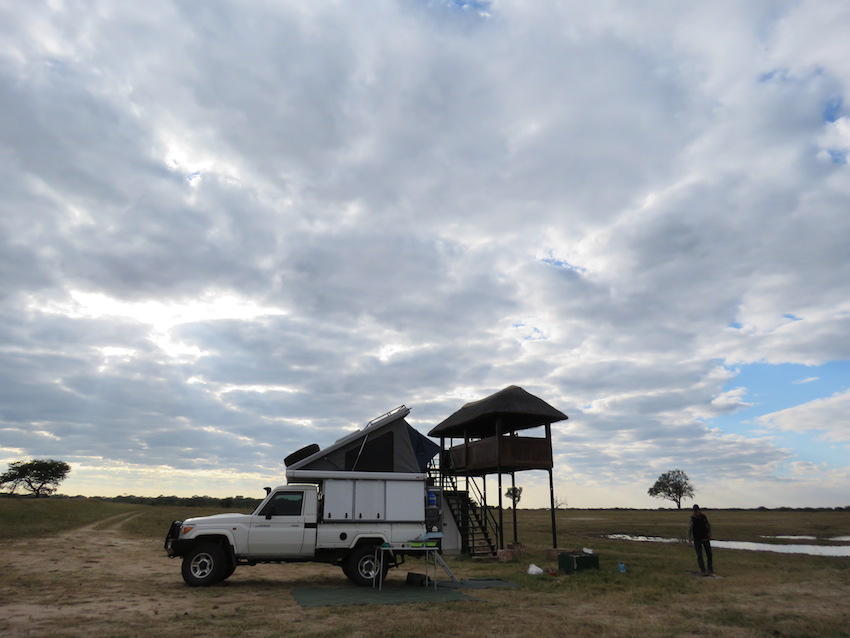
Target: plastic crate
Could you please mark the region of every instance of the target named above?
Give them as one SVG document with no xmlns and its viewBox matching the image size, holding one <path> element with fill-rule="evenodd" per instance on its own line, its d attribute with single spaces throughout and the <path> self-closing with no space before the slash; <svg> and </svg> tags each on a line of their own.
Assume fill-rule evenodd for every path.
<svg viewBox="0 0 850 638">
<path fill-rule="evenodd" d="M 558 557 L 558 565 L 560 570 L 567 574 L 573 574 L 579 571 L 591 569 L 599 569 L 599 559 L 598 555 L 581 553 L 561 553 Z"/>
</svg>

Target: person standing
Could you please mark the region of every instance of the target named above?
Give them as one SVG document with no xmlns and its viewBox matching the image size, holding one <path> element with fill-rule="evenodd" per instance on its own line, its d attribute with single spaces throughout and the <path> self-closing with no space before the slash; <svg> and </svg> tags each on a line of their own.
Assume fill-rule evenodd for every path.
<svg viewBox="0 0 850 638">
<path fill-rule="evenodd" d="M 699 506 L 695 504 L 693 507 L 693 514 L 690 518 L 690 522 L 688 530 L 688 537 L 689 541 L 693 542 L 697 558 L 698 565 L 703 576 L 713 575 L 713 558 L 711 544 L 712 532 L 711 525 L 708 519 L 702 512 Z M 704 551 L 707 562 L 707 569 L 703 556 Z"/>
</svg>

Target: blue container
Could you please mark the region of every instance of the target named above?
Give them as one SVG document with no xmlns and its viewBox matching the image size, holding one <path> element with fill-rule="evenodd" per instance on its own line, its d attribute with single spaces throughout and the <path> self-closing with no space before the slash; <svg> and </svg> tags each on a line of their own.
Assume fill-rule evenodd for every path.
<svg viewBox="0 0 850 638">
<path fill-rule="evenodd" d="M 427 507 L 438 507 L 437 491 L 439 490 L 429 488 L 427 492 L 427 499 L 426 503 Z"/>
</svg>

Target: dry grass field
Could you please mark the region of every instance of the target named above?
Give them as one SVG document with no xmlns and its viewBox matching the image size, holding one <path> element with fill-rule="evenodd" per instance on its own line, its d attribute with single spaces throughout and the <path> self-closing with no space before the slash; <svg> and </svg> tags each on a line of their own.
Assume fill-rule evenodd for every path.
<svg viewBox="0 0 850 638">
<path fill-rule="evenodd" d="M 686 545 L 613 541 L 602 536 L 613 533 L 673 537 L 685 536 L 687 511 L 569 510 L 558 512 L 559 544 L 564 549 L 591 547 L 600 557 L 600 570 L 560 576 L 528 576 L 527 566 L 556 567 L 544 554 L 551 543 L 546 512 L 519 510 L 519 540 L 528 545 L 527 553 L 510 563 L 449 557 L 452 568 L 463 578 L 501 578 L 521 585 L 519 589 L 467 590 L 473 601 L 301 608 L 291 594 L 298 587 L 351 588 L 339 569 L 316 564 L 268 565 L 240 569 L 226 582 L 208 589 L 189 588 L 182 583 L 179 561 L 166 558 L 161 546 L 169 521 L 190 515 L 218 513 L 212 509 L 190 511 L 180 508 L 119 505 L 94 501 L 47 499 L 39 501 L 1 499 L 0 553 L 4 568 L 0 586 L 0 635 L 10 638 L 22 636 L 88 637 L 207 635 L 246 638 L 266 636 L 344 637 L 451 636 L 459 638 L 569 636 L 701 637 L 850 636 L 850 559 L 728 550 L 715 550 L 716 578 L 697 578 L 692 550 Z M 806 534 L 823 538 L 850 535 L 850 511 L 708 511 L 718 539 L 763 542 L 762 536 Z M 407 570 L 423 572 L 422 562 L 413 560 L 400 570 L 391 570 L 388 586 L 402 586 Z M 618 561 L 627 565 L 627 573 L 616 571 Z"/>
</svg>

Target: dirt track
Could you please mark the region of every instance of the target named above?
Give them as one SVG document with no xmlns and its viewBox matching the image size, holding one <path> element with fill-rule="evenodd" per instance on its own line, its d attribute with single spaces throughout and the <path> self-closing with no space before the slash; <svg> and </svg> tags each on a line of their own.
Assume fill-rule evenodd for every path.
<svg viewBox="0 0 850 638">
<path fill-rule="evenodd" d="M 88 526 L 54 536 L 27 540 L 6 541 L 0 544 L 0 560 L 4 566 L 0 588 L 0 633 L 3 637 L 34 636 L 167 636 L 192 629 L 215 618 L 240 635 L 250 635 L 250 627 L 243 633 L 235 625 L 245 624 L 252 608 L 267 602 L 267 596 L 274 593 L 276 606 L 297 607 L 289 594 L 294 583 L 340 581 L 342 574 L 333 568 L 318 569 L 315 565 L 264 566 L 239 570 L 225 584 L 209 589 L 188 588 L 181 579 L 179 560 L 168 560 L 159 542 L 134 539 L 120 533 L 120 527 L 139 514 L 121 514 Z"/>
<path fill-rule="evenodd" d="M 0 608 L 0 632 L 5 636 L 26 636 L 85 633 L 105 620 L 125 615 L 155 615 L 177 611 L 180 602 L 150 595 L 152 591 L 165 587 L 171 566 L 147 542 L 129 539 L 118 532 L 120 525 L 138 514 L 123 514 L 70 532 L 29 541 L 4 542 L 0 549 L 0 560 L 10 568 L 2 586 L 3 600 Z"/>
</svg>

